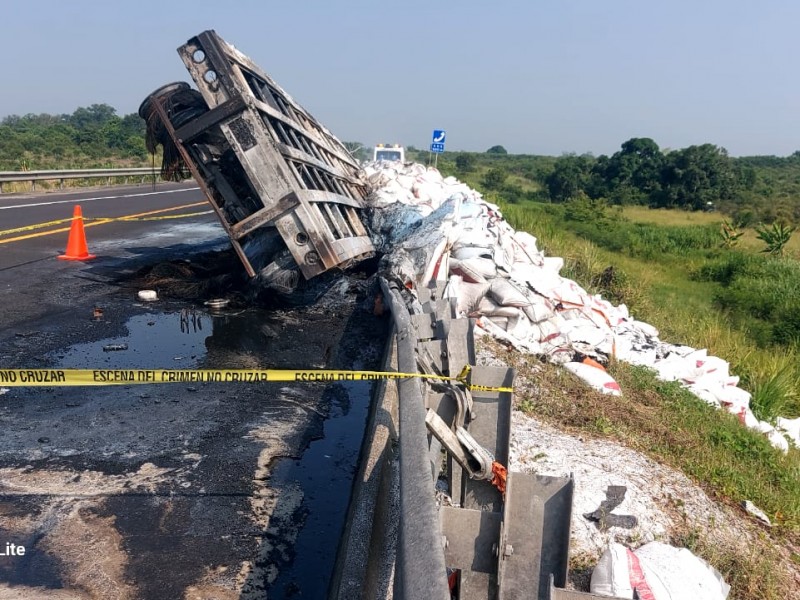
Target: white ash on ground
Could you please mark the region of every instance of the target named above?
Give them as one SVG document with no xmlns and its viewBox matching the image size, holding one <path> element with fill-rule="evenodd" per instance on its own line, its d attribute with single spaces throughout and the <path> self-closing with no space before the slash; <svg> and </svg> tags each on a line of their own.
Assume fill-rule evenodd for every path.
<svg viewBox="0 0 800 600">
<path fill-rule="evenodd" d="M 566 433 L 515 410 L 512 416 L 512 432 L 510 450 L 510 470 L 562 477 L 574 476 L 575 482 L 571 540 L 573 553 L 587 553 L 596 557 L 613 541 L 635 547 L 654 540 L 669 541 L 670 537 L 688 527 L 707 536 L 725 536 L 741 535 L 733 528 L 736 520 L 729 510 L 721 507 L 708 497 L 705 492 L 681 472 L 658 463 L 630 449 L 610 441 L 583 438 Z M 596 511 L 606 499 L 609 486 L 624 486 L 626 490 L 622 502 L 610 511 L 612 515 L 635 517 L 636 527 L 612 526 L 603 531 L 599 523 L 583 516 Z"/>
</svg>

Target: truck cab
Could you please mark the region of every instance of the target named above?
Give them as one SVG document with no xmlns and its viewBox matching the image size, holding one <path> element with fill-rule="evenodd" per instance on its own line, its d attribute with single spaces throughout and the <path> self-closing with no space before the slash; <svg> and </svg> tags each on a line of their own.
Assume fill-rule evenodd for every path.
<svg viewBox="0 0 800 600">
<path fill-rule="evenodd" d="M 391 145 L 383 144 L 377 144 L 374 149 L 373 157 L 373 161 L 394 161 L 405 162 L 404 148 L 398 144 Z"/>
</svg>

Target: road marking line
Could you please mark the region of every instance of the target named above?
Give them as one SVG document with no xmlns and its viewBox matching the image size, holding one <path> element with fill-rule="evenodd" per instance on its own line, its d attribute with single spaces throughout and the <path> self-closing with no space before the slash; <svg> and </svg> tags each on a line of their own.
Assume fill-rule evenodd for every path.
<svg viewBox="0 0 800 600">
<path fill-rule="evenodd" d="M 177 193 L 200 190 L 199 186 L 190 188 L 175 190 L 169 190 L 141 193 L 99 197 L 78 199 L 62 200 L 47 202 L 6 206 L 0 206 L 0 210 L 22 208 L 71 203 L 80 204 L 86 202 L 115 199 L 120 198 L 130 198 L 154 195 Z"/>
<path fill-rule="evenodd" d="M 140 217 L 144 217 L 171 211 L 207 205 L 206 201 L 202 201 L 189 204 L 161 209 L 130 215 L 124 217 L 104 218 L 100 218 L 84 225 L 85 228 L 114 222 L 134 219 Z M 66 232 L 71 229 L 67 227 L 48 231 L 30 234 L 0 240 L 0 244 L 2 244 L 55 234 L 56 233 Z M 176 215 L 176 217 L 181 216 L 191 216 L 189 215 Z M 6 232 L 0 232 L 1 235 Z"/>
<path fill-rule="evenodd" d="M 97 218 L 87 219 L 90 221 L 98 220 L 111 221 L 130 221 L 128 222 L 137 221 L 150 221 L 165 220 L 183 218 L 210 214 L 214 214 L 214 210 L 212 210 L 176 215 L 167 215 L 151 217 L 128 217 L 106 218 Z"/>
</svg>

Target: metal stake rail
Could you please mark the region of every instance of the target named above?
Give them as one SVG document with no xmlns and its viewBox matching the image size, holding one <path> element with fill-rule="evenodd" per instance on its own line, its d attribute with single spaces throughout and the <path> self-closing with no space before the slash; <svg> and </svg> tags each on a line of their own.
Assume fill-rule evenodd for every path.
<svg viewBox="0 0 800 600">
<path fill-rule="evenodd" d="M 438 515 L 432 490 L 434 484 L 431 471 L 425 423 L 425 409 L 420 381 L 410 378 L 399 381 L 400 479 L 400 499 L 401 513 L 394 589 L 396 597 L 411 600 L 446 599 L 450 597 L 447 586 L 445 561 Z M 397 287 L 382 279 L 381 284 L 384 296 L 389 301 L 396 328 L 398 370 L 404 372 L 417 372 L 416 350 L 417 342 L 407 307 Z"/>
<path fill-rule="evenodd" d="M 278 288 L 294 288 L 298 274 L 308 280 L 332 268 L 345 268 L 374 254 L 374 248 L 359 215 L 366 192 L 356 164 L 346 147 L 251 60 L 212 31 L 205 31 L 189 40 L 177 50 L 199 91 L 194 93 L 187 84 L 171 84 L 158 89 L 142 103 L 139 113 L 150 122 L 154 108 L 169 137 L 213 205 L 248 275 L 258 275 Z"/>
</svg>

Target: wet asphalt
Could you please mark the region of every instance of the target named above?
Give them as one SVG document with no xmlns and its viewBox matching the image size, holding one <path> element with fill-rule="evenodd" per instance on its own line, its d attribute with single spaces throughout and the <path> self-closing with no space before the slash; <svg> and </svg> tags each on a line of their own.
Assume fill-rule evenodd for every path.
<svg viewBox="0 0 800 600">
<path fill-rule="evenodd" d="M 94 387 L 13 388 L 0 395 L 0 540 L 26 545 L 25 557 L 0 557 L 0 589 L 47 598 L 320 598 L 328 590 L 371 395 L 370 383 L 325 384 L 266 382 L 254 384 L 199 383 Z M 388 325 L 387 317 L 372 315 L 372 286 L 364 274 L 329 280 L 314 303 L 292 309 L 257 306 L 240 278 L 232 277 L 234 305 L 216 312 L 202 304 L 206 298 L 170 299 L 165 292 L 154 304 L 137 301 L 137 272 L 169 260 L 216 261 L 225 241 L 213 237 L 202 244 L 144 248 L 134 256 L 101 257 L 95 262 L 75 265 L 43 260 L 33 269 L 13 268 L 0 274 L 0 367 L 127 368 L 158 369 L 309 368 L 378 369 Z"/>
</svg>

